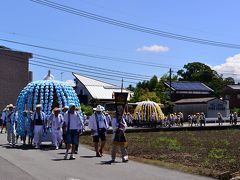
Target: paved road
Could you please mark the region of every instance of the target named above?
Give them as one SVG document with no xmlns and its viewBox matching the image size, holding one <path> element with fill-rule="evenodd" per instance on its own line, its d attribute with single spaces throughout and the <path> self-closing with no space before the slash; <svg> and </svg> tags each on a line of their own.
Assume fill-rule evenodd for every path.
<svg viewBox="0 0 240 180">
<path fill-rule="evenodd" d="M 130 180 L 134 179 L 141 180 L 181 180 L 206 180 L 211 178 L 192 175 L 176 171 L 131 161 L 127 163 L 122 163 L 119 158 L 117 163 L 111 164 L 105 163 L 110 160 L 110 155 L 105 155 L 101 158 L 94 157 L 95 153 L 87 148 L 80 146 L 79 151 L 79 155 L 76 156 L 76 160 L 63 160 L 64 150 L 50 150 L 49 147 L 41 150 L 31 149 L 23 149 L 20 145 L 16 148 L 10 148 L 6 143 L 5 145 L 6 134 L 0 134 L 0 180 L 66 180 L 123 180 Z"/>
</svg>

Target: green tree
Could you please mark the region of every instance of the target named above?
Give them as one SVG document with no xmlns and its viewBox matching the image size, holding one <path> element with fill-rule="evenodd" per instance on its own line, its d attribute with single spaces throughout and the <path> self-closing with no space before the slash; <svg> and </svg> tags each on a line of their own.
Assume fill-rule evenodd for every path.
<svg viewBox="0 0 240 180">
<path fill-rule="evenodd" d="M 154 91 L 158 84 L 158 79 L 156 75 L 155 75 L 150 79 L 149 84 L 149 88 L 148 86 L 149 91 Z"/>
<path fill-rule="evenodd" d="M 193 81 L 208 82 L 212 80 L 212 79 L 217 73 L 208 66 L 202 63 L 198 62 L 192 62 L 194 63 L 189 63 L 185 65 L 184 65 L 183 69 L 179 70 L 177 73 L 180 77 L 179 76 L 179 80 L 189 81 Z"/>
<path fill-rule="evenodd" d="M 89 105 L 87 105 L 81 104 L 81 108 L 82 112 L 84 112 L 85 115 L 90 116 L 93 112 L 93 107 Z"/>
<path fill-rule="evenodd" d="M 184 65 L 183 69 L 179 70 L 177 73 L 179 77 L 179 80 L 188 81 L 197 81 L 205 83 L 208 86 L 212 89 L 214 90 L 214 92 L 215 96 L 220 97 L 220 96 L 225 85 L 232 84 L 234 84 L 235 83 L 233 78 L 231 77 L 229 77 L 225 79 L 221 76 L 214 70 L 213 70 L 208 66 L 202 63 L 198 62 L 192 62 L 194 63 L 189 63 L 185 65 Z"/>
</svg>

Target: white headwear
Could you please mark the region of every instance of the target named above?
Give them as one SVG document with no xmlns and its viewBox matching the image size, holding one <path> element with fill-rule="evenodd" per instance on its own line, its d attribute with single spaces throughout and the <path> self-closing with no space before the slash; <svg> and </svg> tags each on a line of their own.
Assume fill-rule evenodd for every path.
<svg viewBox="0 0 240 180">
<path fill-rule="evenodd" d="M 37 108 L 42 108 L 42 105 L 41 104 L 37 104 L 36 107 Z"/>
<path fill-rule="evenodd" d="M 101 112 L 105 110 L 105 108 L 103 106 L 99 105 L 97 105 L 97 107 L 92 109 L 95 111 L 100 111 Z"/>
</svg>

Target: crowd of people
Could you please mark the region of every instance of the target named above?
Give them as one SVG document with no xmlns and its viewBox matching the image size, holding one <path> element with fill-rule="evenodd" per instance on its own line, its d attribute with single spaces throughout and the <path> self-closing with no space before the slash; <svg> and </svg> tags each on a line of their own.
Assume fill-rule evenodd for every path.
<svg viewBox="0 0 240 180">
<path fill-rule="evenodd" d="M 36 110 L 33 112 L 23 111 L 24 119 L 24 134 L 20 136 L 21 142 L 24 145 L 28 144 L 39 148 L 44 139 L 44 135 L 50 134 L 50 140 L 55 148 L 56 149 L 62 148 L 64 143 L 66 150 L 64 159 L 75 159 L 74 154 L 78 154 L 79 136 L 84 132 L 85 128 L 86 116 L 84 116 L 80 108 L 77 108 L 73 102 L 61 109 L 56 107 L 52 110 L 52 114 L 46 115 L 42 110 L 42 104 L 36 104 Z M 127 124 L 124 115 L 121 119 L 112 118 L 105 110 L 103 106 L 99 105 L 95 108 L 93 108 L 93 114 L 89 117 L 88 128 L 90 129 L 96 153 L 96 157 L 102 157 L 104 148 L 106 141 L 106 137 L 107 131 L 111 125 L 113 134 L 112 137 L 112 157 L 111 162 L 115 162 L 116 154 L 116 150 L 119 145 L 122 153 L 122 162 L 128 162 L 127 143 L 125 136 L 125 131 Z M 16 131 L 18 124 L 18 112 L 12 104 L 8 104 L 3 111 L 1 116 L 2 124 L 1 133 L 4 133 L 4 128 L 7 135 L 7 142 L 14 148 L 18 142 L 19 136 Z M 31 114 L 29 119 L 28 114 Z M 25 142 L 28 138 L 28 143 Z M 70 157 L 68 157 L 70 153 Z"/>
<path fill-rule="evenodd" d="M 76 107 L 74 103 L 70 103 L 69 106 L 66 106 L 61 109 L 56 107 L 52 110 L 52 114 L 46 115 L 42 110 L 42 104 L 37 104 L 34 112 L 28 112 L 27 110 L 23 112 L 24 120 L 24 133 L 20 136 L 16 131 L 18 124 L 18 113 L 13 104 L 8 104 L 3 111 L 1 117 L 2 124 L 1 133 L 7 133 L 7 141 L 13 148 L 18 143 L 19 137 L 22 144 L 26 146 L 26 144 L 40 148 L 41 143 L 44 142 L 44 138 L 48 133 L 48 141 L 51 141 L 53 146 L 57 149 L 62 148 L 64 144 L 66 151 L 63 159 L 68 159 L 68 155 L 70 154 L 69 159 L 75 159 L 74 154 L 78 154 L 79 136 L 85 131 L 86 117 L 83 113 L 80 108 Z M 162 127 L 183 126 L 184 123 L 188 123 L 188 126 L 206 126 L 206 118 L 203 112 L 189 115 L 184 120 L 184 116 L 182 112 L 167 115 L 162 121 L 158 119 L 152 114 L 148 122 L 142 118 L 140 113 L 136 112 L 136 117 L 129 113 L 124 113 L 120 119 L 115 118 L 113 114 L 111 115 L 107 112 L 103 106 L 99 105 L 95 108 L 93 108 L 93 114 L 88 119 L 88 127 L 91 132 L 92 139 L 95 149 L 96 157 L 102 157 L 104 148 L 106 141 L 106 135 L 109 128 L 112 127 L 112 160 L 114 163 L 116 156 L 116 150 L 119 145 L 122 155 L 122 162 L 128 162 L 127 143 L 125 136 L 125 129 L 129 126 L 135 126 L 137 127 L 146 125 L 151 127 L 158 125 Z M 235 125 L 237 124 L 238 114 L 235 112 L 230 114 L 229 120 L 230 124 Z M 222 126 L 223 118 L 220 112 L 217 115 L 217 123 Z"/>
</svg>

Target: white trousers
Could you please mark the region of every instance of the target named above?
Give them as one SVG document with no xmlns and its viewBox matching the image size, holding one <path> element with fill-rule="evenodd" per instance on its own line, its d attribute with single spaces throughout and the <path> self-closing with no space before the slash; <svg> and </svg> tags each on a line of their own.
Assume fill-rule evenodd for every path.
<svg viewBox="0 0 240 180">
<path fill-rule="evenodd" d="M 40 145 L 41 143 L 42 136 L 43 134 L 43 130 L 42 125 L 35 125 L 34 128 L 34 141 L 35 145 Z"/>
<path fill-rule="evenodd" d="M 7 135 L 7 139 L 8 143 L 13 144 L 13 146 L 16 142 L 16 131 L 14 126 L 13 128 L 10 122 L 8 122 L 6 123 Z"/>
<path fill-rule="evenodd" d="M 61 130 L 53 129 L 52 130 L 52 142 L 54 146 L 55 144 L 56 148 L 59 144 L 60 142 L 61 144 L 62 138 L 62 130 L 60 129 Z"/>
</svg>

